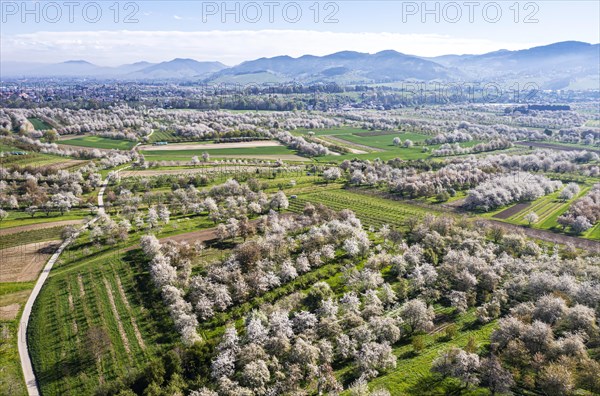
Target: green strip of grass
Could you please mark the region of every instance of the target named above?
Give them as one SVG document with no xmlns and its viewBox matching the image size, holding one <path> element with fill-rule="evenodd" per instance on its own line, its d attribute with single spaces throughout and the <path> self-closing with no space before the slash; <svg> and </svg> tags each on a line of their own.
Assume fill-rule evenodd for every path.
<svg viewBox="0 0 600 396">
<path fill-rule="evenodd" d="M 126 140 L 113 139 L 97 136 L 85 136 L 71 139 L 61 140 L 60 143 L 66 145 L 107 149 L 130 150 L 137 143 Z"/>
</svg>

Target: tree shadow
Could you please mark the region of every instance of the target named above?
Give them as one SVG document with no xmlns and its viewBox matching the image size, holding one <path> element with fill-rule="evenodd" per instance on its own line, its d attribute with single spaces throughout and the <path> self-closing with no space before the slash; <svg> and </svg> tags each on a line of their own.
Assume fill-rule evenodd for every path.
<svg viewBox="0 0 600 396">
<path fill-rule="evenodd" d="M 434 374 L 428 373 L 420 378 L 416 383 L 409 388 L 408 394 L 424 396 L 459 395 L 463 394 L 464 388 L 459 382 L 449 378 L 445 378 L 438 374 Z"/>
</svg>

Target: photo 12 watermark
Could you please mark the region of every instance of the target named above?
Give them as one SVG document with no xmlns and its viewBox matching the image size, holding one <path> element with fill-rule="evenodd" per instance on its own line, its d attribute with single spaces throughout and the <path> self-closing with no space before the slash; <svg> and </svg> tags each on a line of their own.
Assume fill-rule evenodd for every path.
<svg viewBox="0 0 600 396">
<path fill-rule="evenodd" d="M 226 23 L 277 23 L 281 22 L 294 24 L 302 22 L 308 22 L 328 24 L 334 24 L 339 22 L 338 18 L 340 10 L 340 6 L 338 2 L 319 2 L 295 1 L 287 2 L 270 1 L 262 2 L 229 1 L 225 2 L 201 2 L 201 19 L 203 23 L 215 22 Z"/>
<path fill-rule="evenodd" d="M 509 20 L 515 23 L 539 23 L 538 15 L 540 10 L 539 4 L 535 2 L 510 2 L 506 1 L 496 2 L 479 2 L 475 1 L 457 2 L 452 1 L 446 2 L 439 1 L 415 2 L 402 2 L 401 7 L 401 19 L 402 23 L 406 23 L 418 21 L 422 23 L 459 23 L 463 22 L 472 23 L 482 22 L 493 23 Z"/>
<path fill-rule="evenodd" d="M 103 21 L 117 23 L 134 24 L 139 22 L 140 10 L 140 3 L 131 1 L 114 2 L 106 1 L 50 1 L 46 2 L 36 1 L 1 1 L 0 6 L 0 20 L 4 23 L 14 22 L 27 23 L 49 23 L 53 24 L 70 23 L 84 23 L 95 24 Z"/>
</svg>

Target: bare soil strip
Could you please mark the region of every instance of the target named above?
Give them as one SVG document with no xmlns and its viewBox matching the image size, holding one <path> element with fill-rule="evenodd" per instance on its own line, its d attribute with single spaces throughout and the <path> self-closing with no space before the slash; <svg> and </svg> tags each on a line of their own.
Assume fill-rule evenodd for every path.
<svg viewBox="0 0 600 396">
<path fill-rule="evenodd" d="M 48 228 L 52 228 L 62 226 L 83 224 L 84 220 L 66 220 L 64 221 L 49 222 L 43 223 L 34 224 L 12 227 L 8 228 L 0 229 L 0 236 L 5 235 L 22 232 L 35 230 Z"/>
<path fill-rule="evenodd" d="M 70 313 L 74 316 L 75 316 L 75 309 L 73 299 L 73 297 L 70 291 L 69 290 L 68 299 Z M 78 332 L 78 328 L 77 323 L 75 319 L 75 317 L 73 317 L 73 320 L 72 325 L 74 334 L 77 334 Z"/>
<path fill-rule="evenodd" d="M 47 241 L 17 246 L 0 250 L 0 282 L 23 282 L 35 280 L 48 259 L 54 252 L 58 248 L 60 241 Z"/>
<path fill-rule="evenodd" d="M 112 312 L 115 317 L 120 335 L 123 342 L 124 347 L 129 357 L 131 353 L 130 345 L 119 314 L 116 306 L 114 298 L 112 289 L 106 278 L 103 278 L 104 283 L 106 288 Z"/>
<path fill-rule="evenodd" d="M 528 202 L 524 203 L 519 203 L 496 214 L 491 217 L 495 218 L 502 219 L 507 219 L 512 216 L 522 211 L 528 207 L 531 206 L 531 202 Z"/>
<path fill-rule="evenodd" d="M 78 274 L 77 281 L 78 281 L 80 296 L 80 298 L 83 298 L 85 295 L 85 291 L 83 283 L 83 280 L 81 274 Z"/>
<path fill-rule="evenodd" d="M 136 319 L 134 315 L 132 314 L 130 305 L 123 288 L 120 277 L 116 276 L 117 285 L 118 287 L 119 293 L 123 302 L 127 309 L 130 314 L 131 323 L 138 343 L 141 348 L 145 350 L 145 344 L 142 336 L 137 325 Z"/>
</svg>

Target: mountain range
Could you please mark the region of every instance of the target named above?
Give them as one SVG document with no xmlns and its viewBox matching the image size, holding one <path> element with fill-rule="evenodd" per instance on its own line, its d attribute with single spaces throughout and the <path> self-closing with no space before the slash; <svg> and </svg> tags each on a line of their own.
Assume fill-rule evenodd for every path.
<svg viewBox="0 0 600 396">
<path fill-rule="evenodd" d="M 410 80 L 427 81 L 483 81 L 491 79 L 495 81 L 513 80 L 539 83 L 542 88 L 560 89 L 584 85 L 598 89 L 600 85 L 600 44 L 592 44 L 574 41 L 567 41 L 516 51 L 502 50 L 479 55 L 449 55 L 427 58 L 404 54 L 391 50 L 383 51 L 373 54 L 345 51 L 323 56 L 305 55 L 297 58 L 282 56 L 252 60 L 230 67 L 218 62 L 201 62 L 191 59 L 176 59 L 159 63 L 140 62 L 113 67 L 98 66 L 83 60 L 75 60 L 54 64 L 11 62 L 0 62 L 0 78 L 29 78 L 33 77 L 106 79 L 130 81 L 193 81 L 211 83 L 247 83 L 294 82 L 308 83 L 321 82 L 354 83 L 385 83 Z"/>
</svg>

